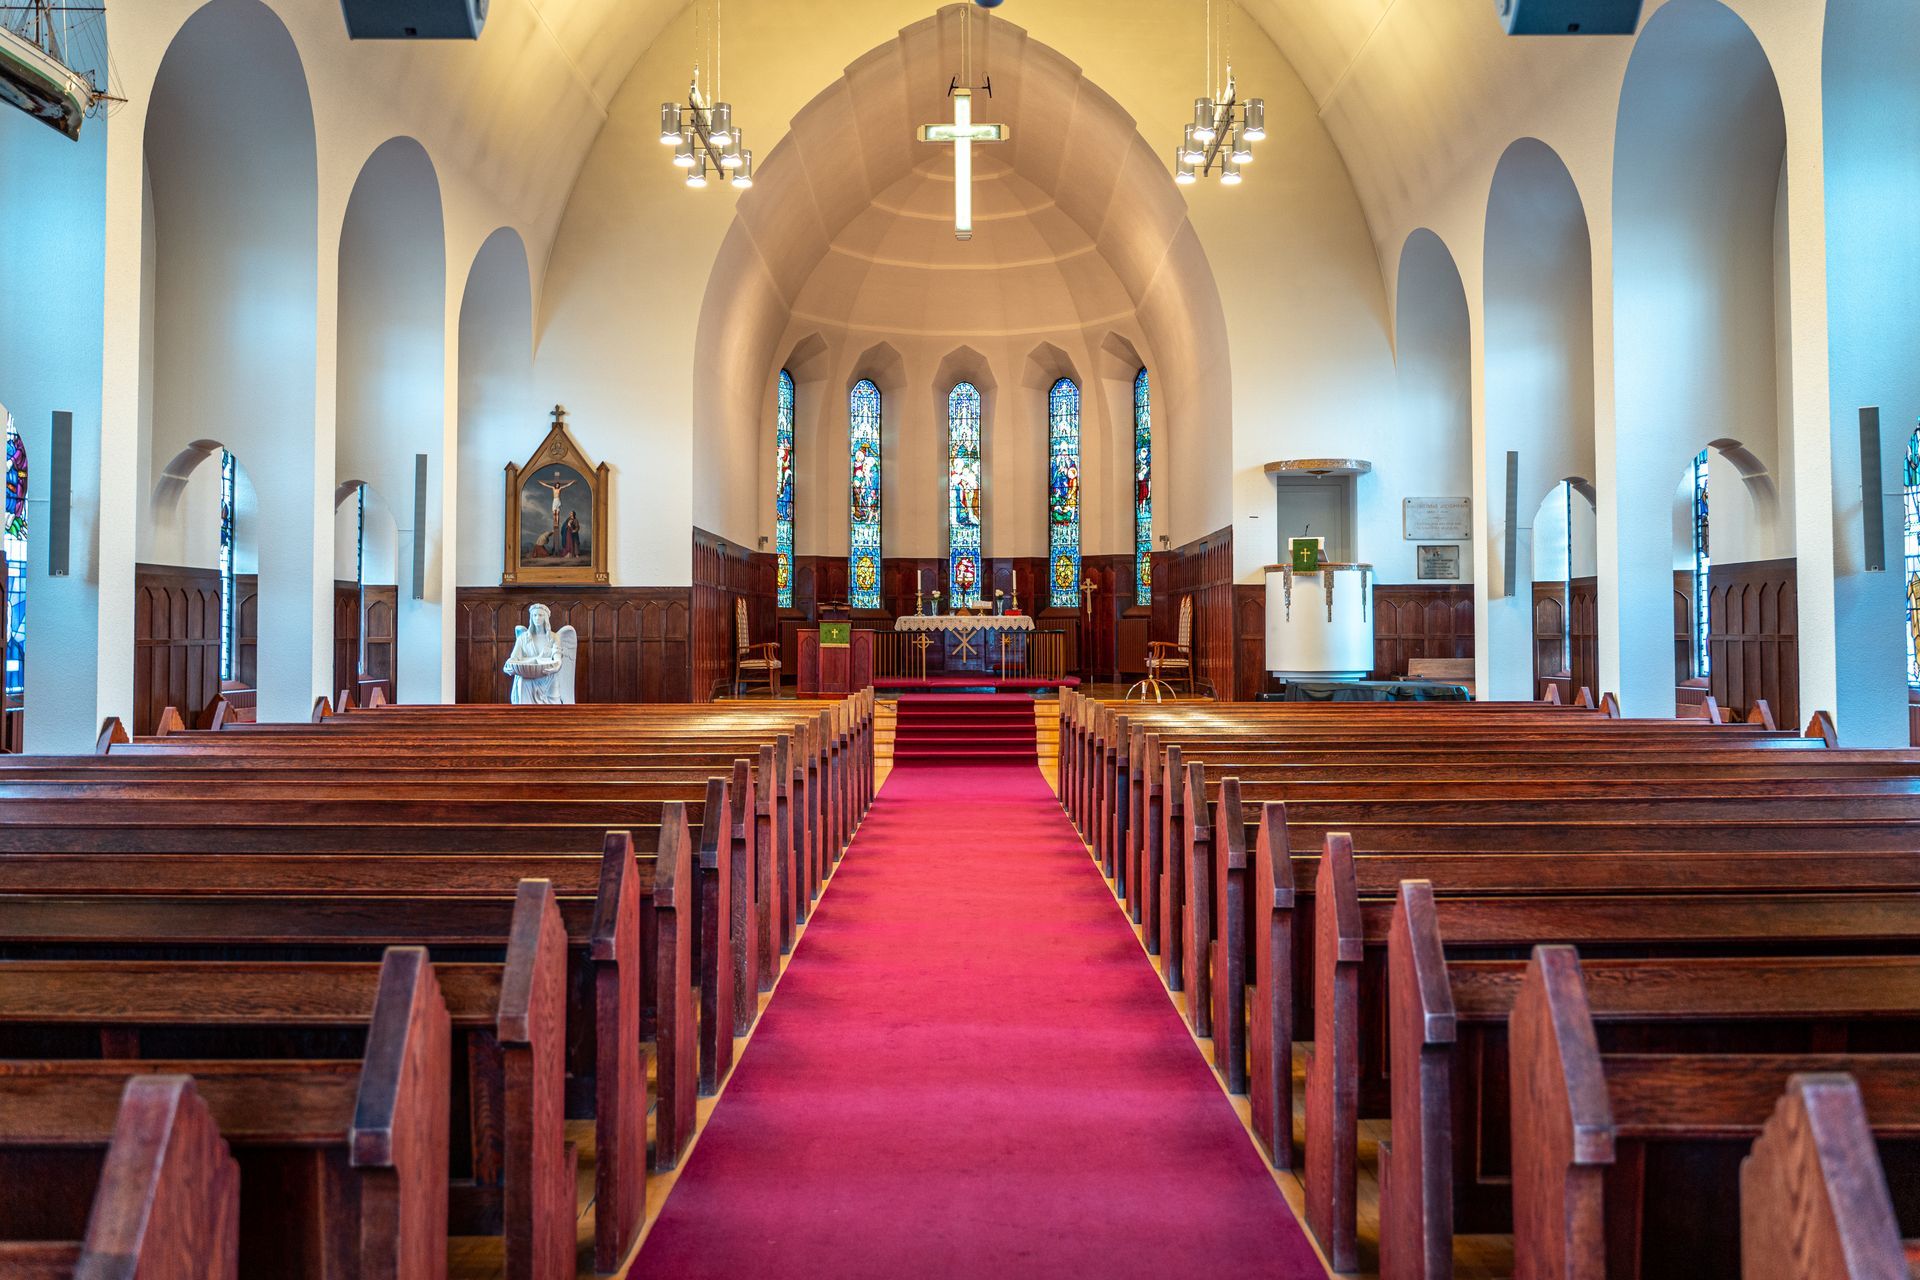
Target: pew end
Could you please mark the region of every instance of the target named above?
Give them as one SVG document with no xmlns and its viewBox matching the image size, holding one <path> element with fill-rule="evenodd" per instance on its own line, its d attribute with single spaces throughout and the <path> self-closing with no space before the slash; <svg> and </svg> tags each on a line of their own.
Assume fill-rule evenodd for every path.
<svg viewBox="0 0 1920 1280">
<path fill-rule="evenodd" d="M 1582 686 L 1576 693 L 1574 704 L 1577 708 L 1592 710 L 1596 708 L 1596 703 L 1590 687 Z"/>
<path fill-rule="evenodd" d="M 227 1144 L 189 1075 L 135 1076 L 126 1083 L 73 1275 L 99 1280 L 236 1280 L 238 1269 L 239 1170 Z"/>
<path fill-rule="evenodd" d="M 1602 714 L 1611 719 L 1618 719 L 1622 718 L 1620 706 L 1616 695 L 1612 693 L 1604 693 L 1601 698 L 1599 708 Z"/>
<path fill-rule="evenodd" d="M 384 955 L 348 1142 L 351 1167 L 363 1172 L 361 1202 L 362 1266 L 370 1273 L 400 1277 L 444 1275 L 447 1267 L 449 1170 L 447 1157 L 450 1116 L 451 1020 L 424 947 L 392 947 Z"/>
<path fill-rule="evenodd" d="M 1543 681 L 1541 687 L 1542 692 L 1539 701 L 1549 705 L 1563 705 L 1563 701 L 1557 684 L 1550 681 Z"/>
<path fill-rule="evenodd" d="M 1764 699 L 1756 699 L 1750 709 L 1746 718 L 1746 723 L 1760 726 L 1769 731 L 1777 731 L 1777 724 L 1769 702 Z"/>
<path fill-rule="evenodd" d="M 496 1028 L 507 1092 L 525 1095 L 530 1105 L 512 1109 L 506 1130 L 505 1235 L 508 1274 L 543 1280 L 570 1280 L 574 1259 L 575 1163 L 565 1135 L 567 960 L 567 938 L 552 883 L 544 879 L 523 879 L 519 884 L 512 916 Z"/>
<path fill-rule="evenodd" d="M 1307 1225 L 1336 1271 L 1353 1271 L 1359 1262 L 1357 1237 L 1360 971 L 1364 956 L 1364 937 L 1351 837 L 1342 833 L 1327 833 L 1317 874 L 1315 894 L 1313 1048 L 1308 1061 L 1306 1180 Z"/>
<path fill-rule="evenodd" d="M 1249 1088 L 1252 1125 L 1260 1147 L 1277 1169 L 1296 1168 L 1292 1120 L 1293 962 L 1296 895 L 1283 801 L 1264 803 L 1253 856 L 1254 880 L 1251 896 L 1253 954 L 1250 958 L 1251 1008 L 1249 1034 Z"/>
<path fill-rule="evenodd" d="M 1509 1021 L 1515 1274 L 1564 1277 L 1568 1280 L 1601 1280 L 1605 1278 L 1604 1182 L 1615 1157 L 1615 1135 L 1605 1076 L 1577 952 L 1568 946 L 1536 946 Z"/>
<path fill-rule="evenodd" d="M 1803 737 L 1820 739 L 1828 749 L 1837 749 L 1839 745 L 1836 723 L 1831 713 L 1824 710 L 1815 710 Z"/>
<path fill-rule="evenodd" d="M 110 715 L 103 721 L 101 729 L 96 739 L 94 755 L 104 756 L 109 754 L 113 746 L 130 744 L 132 740 L 120 718 Z"/>
<path fill-rule="evenodd" d="M 1214 1057 L 1216 1066 L 1229 1092 L 1236 1095 L 1248 1093 L 1247 1036 L 1247 890 L 1248 852 L 1238 779 L 1222 779 L 1209 839 L 1214 867 L 1212 891 L 1217 938 L 1212 976 Z M 1204 812 L 1204 789 L 1199 794 L 1200 806 Z"/>
<path fill-rule="evenodd" d="M 1457 1036 L 1457 1022 L 1431 882 L 1409 879 L 1400 883 L 1388 938 L 1388 1021 L 1392 1138 L 1380 1146 L 1380 1230 L 1381 1274 L 1400 1280 L 1448 1280 L 1452 1273 L 1453 1202 L 1452 1101 L 1452 1054 Z"/>
<path fill-rule="evenodd" d="M 654 877 L 654 899 L 657 944 L 661 962 L 656 971 L 656 1078 L 657 1102 L 652 1167 L 657 1170 L 674 1169 L 692 1136 L 698 1092 L 698 1032 L 693 998 L 693 934 L 698 928 L 700 892 L 694 840 L 683 801 L 669 801 L 663 808 L 662 825 Z"/>
<path fill-rule="evenodd" d="M 1828 1277 L 1905 1277 L 1908 1263 L 1889 1190 L 1856 1080 L 1838 1072 L 1794 1075 L 1740 1170 L 1741 1255 L 1743 1280 L 1824 1280 Z"/>
<path fill-rule="evenodd" d="M 162 737 L 186 731 L 188 727 L 180 712 L 176 707 L 170 705 L 164 708 L 155 728 L 153 737 Z"/>
<path fill-rule="evenodd" d="M 310 718 L 311 723 L 318 724 L 335 715 L 331 701 L 326 696 L 322 695 L 315 700 Z"/>
<path fill-rule="evenodd" d="M 647 1083 L 640 1040 L 642 977 L 646 967 L 642 954 L 637 870 L 631 833 L 616 830 L 605 837 L 589 950 L 593 968 L 596 1039 L 595 1269 L 605 1274 L 616 1270 L 641 1226 L 645 1202 Z"/>
</svg>

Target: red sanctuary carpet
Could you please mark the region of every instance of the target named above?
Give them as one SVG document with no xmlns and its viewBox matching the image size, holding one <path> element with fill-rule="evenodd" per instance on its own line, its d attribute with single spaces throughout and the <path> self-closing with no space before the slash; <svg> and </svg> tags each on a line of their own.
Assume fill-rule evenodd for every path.
<svg viewBox="0 0 1920 1280">
<path fill-rule="evenodd" d="M 908 764 L 893 770 L 822 902 L 771 1005 L 634 1266 L 635 1277 L 914 1277 L 919 1278 L 1322 1277 L 1324 1272 L 1039 771 L 1030 765 L 947 769 Z"/>
</svg>

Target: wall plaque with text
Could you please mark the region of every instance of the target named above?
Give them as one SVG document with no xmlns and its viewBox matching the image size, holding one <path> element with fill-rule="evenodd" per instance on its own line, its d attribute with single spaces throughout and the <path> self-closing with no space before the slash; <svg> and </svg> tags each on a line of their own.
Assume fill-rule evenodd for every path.
<svg viewBox="0 0 1920 1280">
<path fill-rule="evenodd" d="M 1472 502 L 1470 498 L 1410 497 L 1403 500 L 1403 536 L 1406 541 L 1466 541 L 1472 538 Z"/>
</svg>

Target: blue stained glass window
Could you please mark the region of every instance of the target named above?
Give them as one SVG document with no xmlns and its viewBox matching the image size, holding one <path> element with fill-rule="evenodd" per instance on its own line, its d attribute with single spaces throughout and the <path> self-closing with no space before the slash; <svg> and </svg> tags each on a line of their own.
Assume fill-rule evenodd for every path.
<svg viewBox="0 0 1920 1280">
<path fill-rule="evenodd" d="M 1904 464 L 1904 556 L 1907 626 L 1906 647 L 1909 685 L 1920 687 L 1920 428 L 1910 436 Z"/>
<path fill-rule="evenodd" d="M 1151 469 L 1152 437 L 1151 390 L 1148 369 L 1142 368 L 1137 375 L 1134 386 L 1134 497 L 1136 572 L 1136 605 L 1147 606 L 1152 604 L 1152 492 Z"/>
<path fill-rule="evenodd" d="M 234 679 L 236 638 L 235 617 L 235 548 L 236 462 L 232 452 L 223 449 L 221 457 L 221 515 L 219 569 L 221 586 L 221 634 L 220 667 L 222 681 Z"/>
<path fill-rule="evenodd" d="M 954 606 L 978 603 L 981 597 L 981 531 L 982 507 L 981 458 L 981 395 L 973 385 L 963 381 L 955 386 L 949 395 L 949 601 Z"/>
<path fill-rule="evenodd" d="M 1694 603 L 1693 626 L 1696 676 L 1704 678 L 1710 675 L 1709 636 L 1709 581 L 1710 559 L 1709 532 L 1708 451 L 1702 450 L 1693 461 L 1693 505 Z"/>
<path fill-rule="evenodd" d="M 1049 394 L 1049 530 L 1050 604 L 1054 607 L 1077 608 L 1080 602 L 1081 550 L 1080 390 L 1074 382 L 1063 377 L 1053 385 Z"/>
<path fill-rule="evenodd" d="M 872 381 L 863 379 L 852 388 L 849 407 L 850 477 L 850 515 L 849 604 L 855 608 L 878 608 L 882 607 L 881 460 L 882 403 L 880 391 Z"/>
<path fill-rule="evenodd" d="M 0 536 L 6 564 L 5 587 L 5 661 L 4 686 L 6 694 L 19 695 L 24 689 L 25 608 L 28 567 L 28 461 L 23 442 L 9 417 L 6 423 L 7 466 L 5 524 Z"/>
<path fill-rule="evenodd" d="M 777 605 L 789 609 L 793 604 L 794 510 L 794 382 L 789 372 L 782 369 L 778 381 L 776 431 L 776 569 Z"/>
</svg>

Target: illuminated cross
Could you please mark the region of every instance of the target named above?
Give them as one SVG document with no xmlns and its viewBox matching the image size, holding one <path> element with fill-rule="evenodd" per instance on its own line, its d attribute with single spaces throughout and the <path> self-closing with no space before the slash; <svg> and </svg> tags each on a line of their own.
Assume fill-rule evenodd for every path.
<svg viewBox="0 0 1920 1280">
<path fill-rule="evenodd" d="M 972 147 L 974 143 L 995 143 L 1010 140 L 1010 127 L 998 124 L 975 124 L 972 119 L 972 91 L 967 88 L 954 88 L 952 92 L 955 119 L 951 124 L 941 123 L 921 126 L 918 131 L 919 141 L 954 145 L 955 151 L 955 218 L 956 238 L 964 241 L 972 238 Z"/>
</svg>

